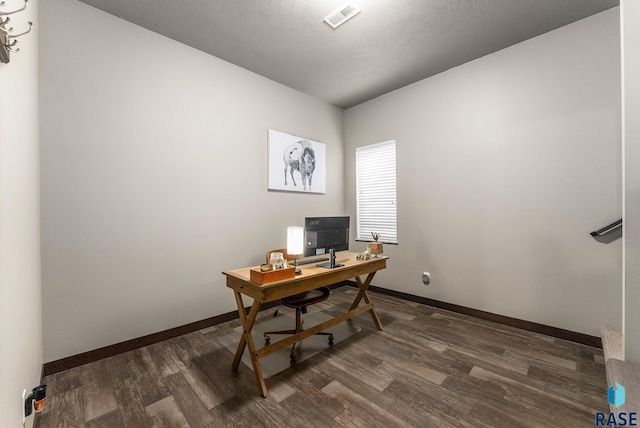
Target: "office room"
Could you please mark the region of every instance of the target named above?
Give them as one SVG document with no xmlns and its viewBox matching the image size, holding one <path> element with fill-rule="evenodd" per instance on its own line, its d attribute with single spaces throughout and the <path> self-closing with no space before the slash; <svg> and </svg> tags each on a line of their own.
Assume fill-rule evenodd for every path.
<svg viewBox="0 0 640 428">
<path fill-rule="evenodd" d="M 345 3 L 340 1 L 216 2 L 213 17 L 202 15 L 206 2 L 35 0 L 13 0 L 0 4 L 6 59 L 0 65 L 0 269 L 0 426 L 375 426 L 586 426 L 634 423 L 639 400 L 640 316 L 635 309 L 640 298 L 638 169 L 640 97 L 640 31 L 630 23 L 640 20 L 640 6 L 634 1 L 427 1 L 411 2 L 353 1 L 362 10 L 335 30 L 322 19 Z M 287 229 L 314 217 L 349 216 L 349 253 L 337 252 L 337 262 L 376 264 L 372 281 L 355 277 L 332 285 L 328 299 L 308 307 L 306 328 L 313 328 L 315 316 L 336 317 L 358 301 L 365 311 L 333 327 L 347 333 L 303 360 L 289 361 L 289 346 L 261 359 L 262 378 L 246 348 L 235 370 L 234 351 L 249 321 L 238 315 L 238 298 L 248 308 L 253 300 L 229 287 L 231 270 L 263 265 L 267 251 L 287 247 Z M 397 242 L 383 242 L 382 258 L 355 260 L 371 243 L 357 238 L 356 149 L 389 141 L 396 142 Z M 311 141 L 323 150 L 324 180 L 313 181 L 312 191 L 270 189 L 269 130 Z M 265 305 L 253 322 L 294 324 L 296 309 Z M 412 49 L 414 39 L 431 34 L 438 49 Z M 622 227 L 598 237 L 589 234 L 621 219 Z M 281 371 L 266 373 L 278 357 L 287 364 Z M 315 46 L 329 44 L 333 53 L 324 58 Z M 206 52 L 227 47 L 226 59 Z M 295 345 L 302 351 L 319 335 Z M 36 410 L 26 418 L 24 402 Z"/>
</svg>

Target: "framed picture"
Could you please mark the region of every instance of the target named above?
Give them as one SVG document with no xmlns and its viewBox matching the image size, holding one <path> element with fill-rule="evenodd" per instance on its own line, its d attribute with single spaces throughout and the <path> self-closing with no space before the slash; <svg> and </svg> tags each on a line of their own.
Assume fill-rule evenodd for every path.
<svg viewBox="0 0 640 428">
<path fill-rule="evenodd" d="M 326 149 L 325 144 L 300 137 L 273 130 L 268 130 L 268 190 L 275 190 L 314 193 L 326 193 Z"/>
</svg>

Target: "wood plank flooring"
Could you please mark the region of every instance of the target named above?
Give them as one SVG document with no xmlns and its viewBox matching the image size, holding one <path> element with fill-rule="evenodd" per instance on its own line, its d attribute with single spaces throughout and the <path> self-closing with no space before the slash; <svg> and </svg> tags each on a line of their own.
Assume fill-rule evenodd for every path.
<svg viewBox="0 0 640 428">
<path fill-rule="evenodd" d="M 415 427 L 442 426 L 514 427 L 524 426 L 593 427 L 595 411 L 608 411 L 605 374 L 602 350 L 465 316 L 375 293 L 370 293 L 385 330 L 379 332 L 366 312 L 353 321 L 363 329 L 359 333 L 267 380 L 268 398 L 259 397 L 253 372 L 242 363 L 237 374 L 231 370 L 233 355 L 217 341 L 241 324 L 235 320 L 46 377 L 48 398 L 46 407 L 35 420 L 38 427 L 72 426 L 77 427 L 120 426 L 134 427 L 275 426 Z M 334 315 L 347 309 L 356 294 L 355 288 L 343 287 L 332 290 L 332 297 L 319 305 L 324 312 Z M 271 308 L 259 314 L 258 322 L 273 316 Z"/>
</svg>

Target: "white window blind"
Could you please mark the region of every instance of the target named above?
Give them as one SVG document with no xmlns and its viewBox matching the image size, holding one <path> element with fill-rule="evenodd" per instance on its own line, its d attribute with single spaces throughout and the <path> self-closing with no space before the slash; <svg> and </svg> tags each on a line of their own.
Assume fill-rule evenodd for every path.
<svg viewBox="0 0 640 428">
<path fill-rule="evenodd" d="M 379 241 L 386 243 L 397 243 L 397 211 L 396 188 L 396 144 L 395 140 L 356 148 L 356 179 L 357 211 L 357 240 L 372 241 L 372 231 L 380 235 Z"/>
</svg>

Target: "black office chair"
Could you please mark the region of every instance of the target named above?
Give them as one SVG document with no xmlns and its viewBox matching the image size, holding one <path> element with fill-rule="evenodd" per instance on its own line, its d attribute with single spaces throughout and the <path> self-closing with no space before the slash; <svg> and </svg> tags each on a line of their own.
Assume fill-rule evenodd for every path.
<svg viewBox="0 0 640 428">
<path fill-rule="evenodd" d="M 302 325 L 303 325 L 302 314 L 306 312 L 306 307 L 323 301 L 328 299 L 330 292 L 329 288 L 325 287 L 316 289 L 290 296 L 281 299 L 281 303 L 285 306 L 295 309 L 296 313 L 296 324 L 295 329 L 278 331 L 265 332 L 264 337 L 266 345 L 270 343 L 270 335 L 277 334 L 285 334 L 289 335 L 298 333 L 303 330 Z M 287 261 L 293 260 L 294 256 L 289 255 L 284 248 L 267 252 L 266 257 L 266 263 L 269 263 L 270 259 L 271 253 L 276 252 L 281 252 Z M 333 334 L 328 332 L 319 332 L 315 335 L 324 335 L 328 336 L 329 345 L 333 345 Z M 291 350 L 290 357 L 291 364 L 295 362 L 295 349 L 296 343 L 294 343 Z M 278 309 L 275 310 L 274 316 L 278 314 Z"/>
</svg>

